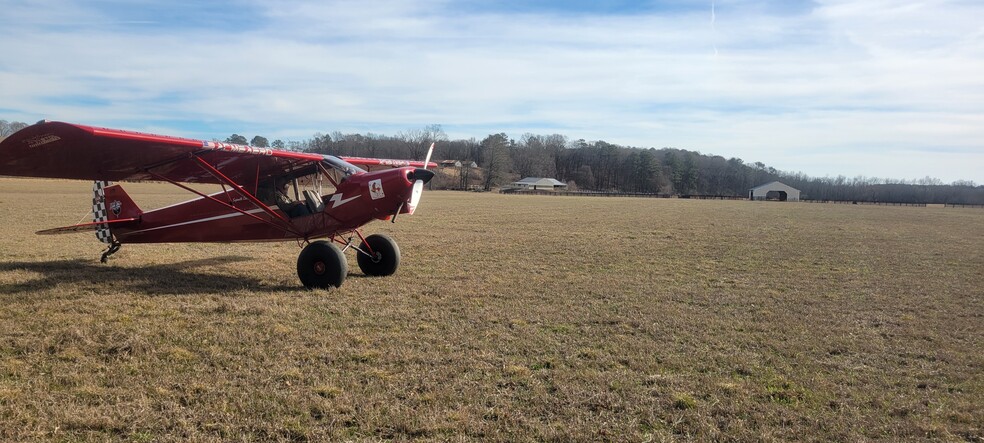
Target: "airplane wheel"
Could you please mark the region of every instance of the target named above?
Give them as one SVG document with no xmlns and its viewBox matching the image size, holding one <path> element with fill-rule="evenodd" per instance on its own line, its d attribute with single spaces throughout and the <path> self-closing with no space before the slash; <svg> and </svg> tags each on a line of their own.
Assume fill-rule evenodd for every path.
<svg viewBox="0 0 984 443">
<path fill-rule="evenodd" d="M 356 256 L 360 268 L 366 275 L 375 276 L 386 276 L 394 274 L 399 266 L 401 254 L 397 243 L 388 236 L 380 234 L 374 234 L 365 238 L 365 240 L 371 250 L 375 253 L 375 257 L 370 257 L 360 253 Z"/>
<path fill-rule="evenodd" d="M 340 287 L 347 274 L 347 262 L 342 252 L 333 244 L 327 241 L 317 241 L 309 244 L 300 253 L 297 262 L 297 269 L 298 275 L 303 285 L 308 288 L 321 288 Z"/>
</svg>

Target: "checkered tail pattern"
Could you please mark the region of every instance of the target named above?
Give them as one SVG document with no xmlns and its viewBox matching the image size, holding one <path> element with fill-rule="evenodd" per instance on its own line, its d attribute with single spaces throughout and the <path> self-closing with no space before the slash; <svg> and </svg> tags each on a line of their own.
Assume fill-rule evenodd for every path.
<svg viewBox="0 0 984 443">
<path fill-rule="evenodd" d="M 93 222 L 107 222 L 108 216 L 105 198 L 105 188 L 111 184 L 107 181 L 95 181 L 93 187 L 93 199 L 92 203 L 93 218 Z M 108 244 L 112 244 L 112 234 L 108 225 L 104 223 L 96 226 L 96 237 L 102 242 Z"/>
</svg>

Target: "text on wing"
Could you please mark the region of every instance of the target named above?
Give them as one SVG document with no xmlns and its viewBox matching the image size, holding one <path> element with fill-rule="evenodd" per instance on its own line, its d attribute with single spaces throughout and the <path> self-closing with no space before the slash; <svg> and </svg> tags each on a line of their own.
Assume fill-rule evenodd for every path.
<svg viewBox="0 0 984 443">
<path fill-rule="evenodd" d="M 206 149 L 210 149 L 220 151 L 236 153 L 259 155 L 264 155 L 269 156 L 273 154 L 273 150 L 269 148 L 261 148 L 236 144 L 210 141 L 205 141 L 202 146 Z"/>
</svg>

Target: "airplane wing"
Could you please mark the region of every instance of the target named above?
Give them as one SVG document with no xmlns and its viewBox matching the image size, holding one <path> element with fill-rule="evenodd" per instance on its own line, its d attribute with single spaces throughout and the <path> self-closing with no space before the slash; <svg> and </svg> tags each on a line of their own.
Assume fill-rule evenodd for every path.
<svg viewBox="0 0 984 443">
<path fill-rule="evenodd" d="M 437 163 L 431 162 L 426 163 L 421 161 L 395 160 L 391 159 L 364 158 L 360 157 L 339 157 L 343 160 L 354 165 L 366 167 L 368 169 L 405 167 L 407 166 L 421 168 L 434 168 L 438 166 Z"/>
<path fill-rule="evenodd" d="M 17 132 L 0 142 L 0 175 L 33 177 L 115 181 L 166 180 L 181 182 L 218 184 L 223 182 L 207 170 L 196 157 L 200 158 L 237 183 L 245 185 L 282 175 L 299 167 L 307 166 L 325 159 L 323 155 L 284 151 L 233 144 L 165 136 L 57 122 L 40 122 Z"/>
</svg>

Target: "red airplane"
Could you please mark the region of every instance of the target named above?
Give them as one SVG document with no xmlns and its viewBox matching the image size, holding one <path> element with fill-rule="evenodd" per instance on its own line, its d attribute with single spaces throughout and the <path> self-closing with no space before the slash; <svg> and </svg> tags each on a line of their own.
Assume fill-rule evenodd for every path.
<svg viewBox="0 0 984 443">
<path fill-rule="evenodd" d="M 389 236 L 378 234 L 364 236 L 358 228 L 374 220 L 395 220 L 399 214 L 412 214 L 418 206 L 424 184 L 433 177 L 431 158 L 433 143 L 424 162 L 399 160 L 339 157 L 157 135 L 56 122 L 43 121 L 19 131 L 0 142 L 0 175 L 90 180 L 94 181 L 93 222 L 38 231 L 38 235 L 95 230 L 97 238 L 109 246 L 100 259 L 104 262 L 125 243 L 285 241 L 296 240 L 305 244 L 297 259 L 297 274 L 307 288 L 340 287 L 348 273 L 344 250 L 355 250 L 359 267 L 366 275 L 383 276 L 394 274 L 400 263 L 400 248 Z M 190 201 L 143 212 L 119 185 L 110 181 L 159 181 L 171 183 L 198 196 Z M 222 185 L 222 191 L 206 195 L 183 183 L 206 183 Z M 370 172 L 359 167 L 387 167 Z"/>
</svg>

